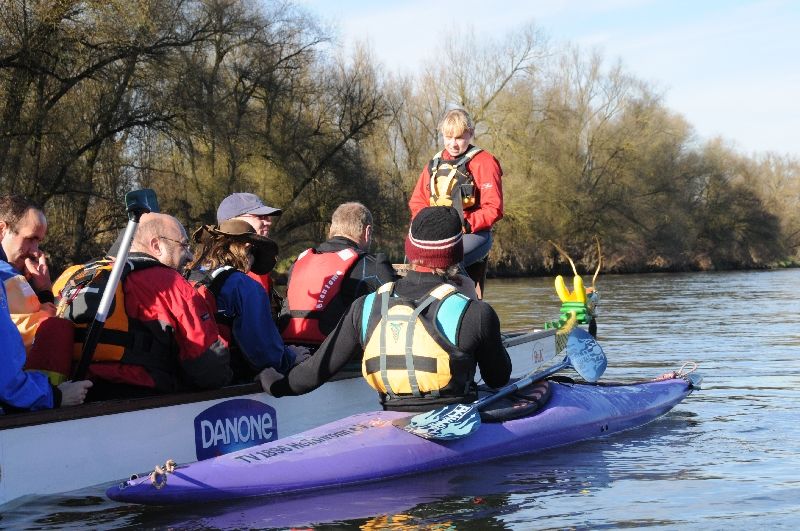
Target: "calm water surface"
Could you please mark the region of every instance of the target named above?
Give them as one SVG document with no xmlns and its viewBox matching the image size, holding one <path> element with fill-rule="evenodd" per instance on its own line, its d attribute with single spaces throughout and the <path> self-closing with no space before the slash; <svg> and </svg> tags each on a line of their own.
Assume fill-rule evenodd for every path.
<svg viewBox="0 0 800 531">
<path fill-rule="evenodd" d="M 174 529 L 421 529 L 444 530 L 603 528 L 640 527 L 710 529 L 796 528 L 800 520 L 800 305 L 797 298 L 800 269 L 769 272 L 706 273 L 600 277 L 597 283 L 601 296 L 599 339 L 610 360 L 604 379 L 628 381 L 653 377 L 693 359 L 704 377 L 703 387 L 666 416 L 640 429 L 535 455 L 502 460 L 464 470 L 453 470 L 317 495 L 175 509 L 141 508 L 106 501 L 102 489 L 88 489 L 71 495 L 39 498 L 2 514 L 0 526 L 9 529 L 83 529 L 87 528 Z M 553 317 L 558 308 L 551 279 L 490 280 L 486 297 L 496 308 L 506 329 L 539 324 Z"/>
</svg>

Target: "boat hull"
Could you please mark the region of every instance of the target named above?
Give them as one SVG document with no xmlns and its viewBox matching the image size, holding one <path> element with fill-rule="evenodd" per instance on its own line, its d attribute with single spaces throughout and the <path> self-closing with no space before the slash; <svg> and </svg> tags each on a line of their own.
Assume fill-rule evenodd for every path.
<svg viewBox="0 0 800 531">
<path fill-rule="evenodd" d="M 669 411 L 692 391 L 692 382 L 682 379 L 671 379 L 630 385 L 588 385 L 551 383 L 551 399 L 536 415 L 500 423 L 484 424 L 472 436 L 448 442 L 425 440 L 398 428 L 410 415 L 396 412 L 374 412 L 355 415 L 278 441 L 179 467 L 172 473 L 156 478 L 144 477 L 130 480 L 108 490 L 106 495 L 117 501 L 162 505 L 233 499 L 254 496 L 285 494 L 356 484 L 494 459 L 499 457 L 535 452 L 619 432 L 645 424 Z"/>
<path fill-rule="evenodd" d="M 380 407 L 377 396 L 360 375 L 360 366 L 340 372 L 337 379 L 304 396 L 275 398 L 260 392 L 256 385 L 180 395 L 98 403 L 56 410 L 0 416 L 0 505 L 31 495 L 63 493 L 117 480 L 131 473 L 151 470 L 165 452 L 180 463 L 202 460 L 289 436 L 355 413 L 374 411 Z M 516 378 L 552 359 L 556 355 L 554 330 L 508 333 L 504 342 L 511 358 Z"/>
</svg>

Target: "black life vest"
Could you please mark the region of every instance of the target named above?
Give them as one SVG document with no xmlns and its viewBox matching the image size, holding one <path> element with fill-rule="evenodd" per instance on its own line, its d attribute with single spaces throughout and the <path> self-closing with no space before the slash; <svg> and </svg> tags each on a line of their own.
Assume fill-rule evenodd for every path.
<svg viewBox="0 0 800 531">
<path fill-rule="evenodd" d="M 320 252 L 312 248 L 301 253 L 293 267 L 287 291 L 286 303 L 288 307 L 290 317 L 281 334 L 285 342 L 292 343 L 320 344 L 335 327 L 339 320 L 348 309 L 341 296 L 342 286 L 358 260 L 364 253 L 351 247 L 334 252 Z"/>
<path fill-rule="evenodd" d="M 165 370 L 171 370 L 170 362 L 171 357 L 169 348 L 154 340 L 152 334 L 143 323 L 128 316 L 125 307 L 124 283 L 131 272 L 154 267 L 167 267 L 151 257 L 139 256 L 129 256 L 125 265 L 96 347 L 92 359 L 92 363 L 119 362 L 135 364 Z M 84 264 L 76 268 L 70 268 L 69 275 L 58 296 L 57 316 L 71 320 L 75 325 L 73 360 L 80 359 L 88 328 L 95 318 L 102 297 L 107 285 L 114 262 L 114 258 L 102 258 Z"/>
<path fill-rule="evenodd" d="M 459 349 L 456 343 L 462 319 L 469 302 L 468 298 L 458 292 L 450 284 L 442 284 L 429 291 L 427 295 L 416 300 L 399 297 L 393 294 L 395 283 L 386 283 L 375 292 L 366 296 L 362 312 L 362 343 L 364 350 L 362 374 L 369 384 L 381 394 L 385 407 L 392 408 L 392 403 L 413 402 L 430 403 L 439 399 L 444 403 L 459 401 L 476 393 L 474 378 L 476 362 L 473 356 Z M 424 312 L 430 306 L 431 310 Z"/>
<path fill-rule="evenodd" d="M 233 342 L 232 326 L 235 316 L 226 315 L 218 309 L 216 300 L 220 293 L 223 286 L 228 278 L 238 270 L 231 266 L 223 266 L 213 271 L 199 270 L 190 270 L 186 278 L 204 299 L 215 318 L 221 336 L 232 348 Z"/>
<path fill-rule="evenodd" d="M 463 210 L 475 207 L 478 203 L 473 176 L 467 169 L 467 165 L 474 156 L 481 152 L 482 148 L 472 147 L 458 158 L 453 160 L 444 160 L 442 156 L 444 151 L 438 152 L 429 163 L 430 185 L 430 206 L 453 206 L 463 215 Z"/>
</svg>

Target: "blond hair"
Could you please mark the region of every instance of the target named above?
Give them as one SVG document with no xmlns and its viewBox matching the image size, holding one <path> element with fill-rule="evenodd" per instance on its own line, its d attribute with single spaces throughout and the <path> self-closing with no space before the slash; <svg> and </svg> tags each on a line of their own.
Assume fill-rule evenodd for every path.
<svg viewBox="0 0 800 531">
<path fill-rule="evenodd" d="M 366 227 L 373 224 L 373 218 L 371 213 L 363 204 L 356 202 L 341 203 L 333 213 L 331 225 L 329 231 L 329 239 L 338 236 L 343 236 L 355 241 L 359 241 Z"/>
<path fill-rule="evenodd" d="M 439 123 L 439 130 L 444 136 L 459 137 L 467 131 L 474 132 L 474 125 L 470 116 L 464 108 L 455 108 L 446 112 Z"/>
</svg>

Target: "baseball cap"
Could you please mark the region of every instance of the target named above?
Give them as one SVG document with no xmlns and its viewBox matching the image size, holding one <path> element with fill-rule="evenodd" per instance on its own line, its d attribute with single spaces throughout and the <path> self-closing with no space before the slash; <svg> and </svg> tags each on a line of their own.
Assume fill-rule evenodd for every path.
<svg viewBox="0 0 800 531">
<path fill-rule="evenodd" d="M 233 193 L 222 200 L 217 211 L 217 222 L 221 223 L 232 218 L 246 214 L 259 215 L 282 215 L 282 210 L 277 208 L 265 205 L 257 195 L 249 193 Z"/>
</svg>

